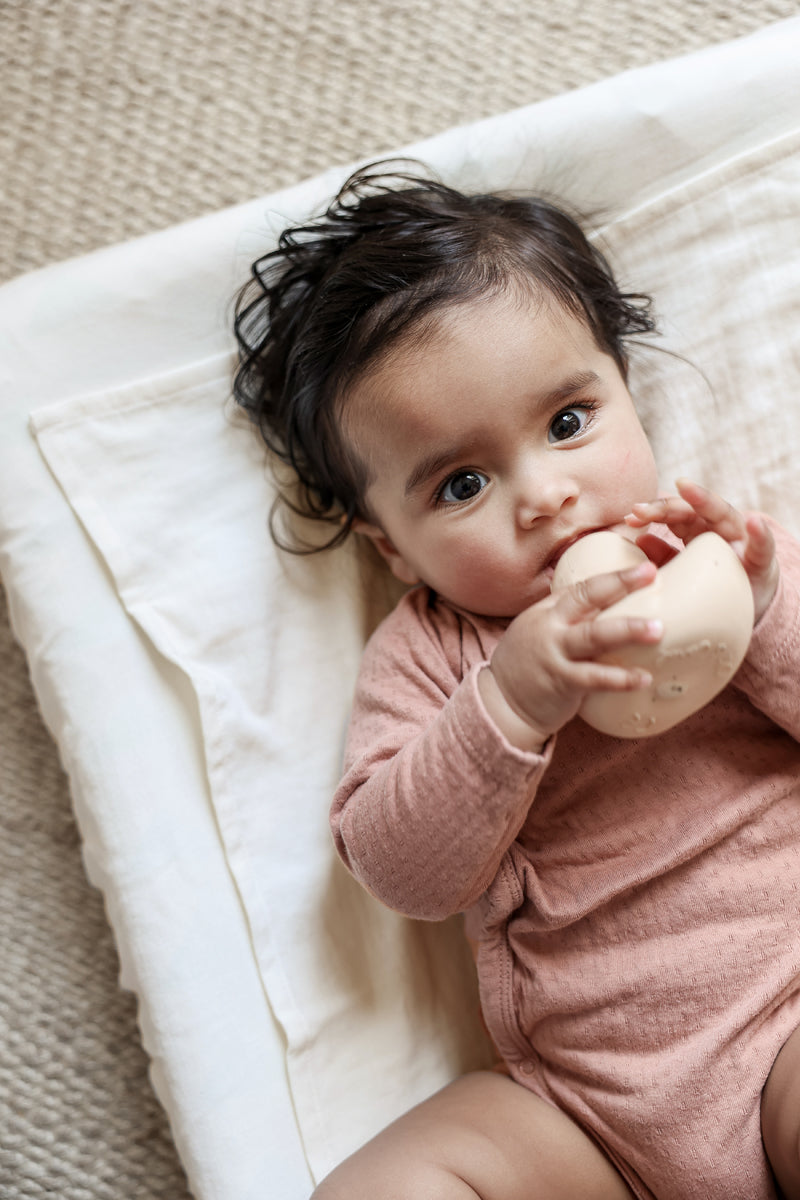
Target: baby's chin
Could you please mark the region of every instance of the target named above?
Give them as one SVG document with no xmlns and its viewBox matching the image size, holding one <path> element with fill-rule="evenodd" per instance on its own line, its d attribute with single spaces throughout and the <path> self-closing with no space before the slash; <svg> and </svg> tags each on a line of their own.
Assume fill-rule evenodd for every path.
<svg viewBox="0 0 800 1200">
<path fill-rule="evenodd" d="M 437 594 L 454 608 L 488 619 L 507 622 L 512 620 L 533 605 L 550 595 L 553 569 L 547 568 L 537 574 L 531 586 L 522 587 L 517 594 L 488 594 L 454 597 L 449 597 L 441 592 Z"/>
</svg>

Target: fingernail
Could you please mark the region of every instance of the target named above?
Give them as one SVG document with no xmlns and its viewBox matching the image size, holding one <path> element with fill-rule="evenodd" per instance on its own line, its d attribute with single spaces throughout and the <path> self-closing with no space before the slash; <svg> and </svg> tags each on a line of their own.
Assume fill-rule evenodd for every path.
<svg viewBox="0 0 800 1200">
<path fill-rule="evenodd" d="M 659 637 L 663 635 L 664 629 L 663 621 L 659 619 L 649 619 L 646 623 L 646 632 L 653 637 Z"/>
</svg>

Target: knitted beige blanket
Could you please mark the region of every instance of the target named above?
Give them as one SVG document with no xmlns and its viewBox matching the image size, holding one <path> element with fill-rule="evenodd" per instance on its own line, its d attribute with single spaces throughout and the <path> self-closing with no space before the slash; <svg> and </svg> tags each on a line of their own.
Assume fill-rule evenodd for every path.
<svg viewBox="0 0 800 1200">
<path fill-rule="evenodd" d="M 797 0 L 755 0 L 734 7 L 719 0 L 677 0 L 662 10 L 629 0 L 342 0 L 336 5 L 319 0 L 192 0 L 4 0 L 0 5 L 0 279 L 272 191 L 335 163 L 381 154 L 419 138 L 638 66 L 726 40 L 798 12 Z M 13 641 L 0 588 L 0 1199 L 52 1195 L 68 1200 L 134 1200 L 188 1195 L 166 1122 L 151 1090 L 137 1032 L 134 1000 L 117 988 L 117 959 L 100 898 L 85 880 L 66 784 L 33 697 L 22 652 Z"/>
</svg>

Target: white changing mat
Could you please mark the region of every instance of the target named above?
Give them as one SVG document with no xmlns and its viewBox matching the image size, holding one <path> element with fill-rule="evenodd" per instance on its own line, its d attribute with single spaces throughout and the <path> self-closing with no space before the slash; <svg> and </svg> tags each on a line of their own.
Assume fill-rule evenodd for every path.
<svg viewBox="0 0 800 1200">
<path fill-rule="evenodd" d="M 26 649 L 39 701 L 68 770 L 90 875 L 103 889 L 123 962 L 123 982 L 138 992 L 144 1041 L 194 1192 L 207 1200 L 304 1200 L 320 1175 L 387 1121 L 460 1070 L 486 1060 L 471 970 L 456 923 L 422 926 L 387 913 L 354 885 L 335 859 L 326 826 L 350 695 L 362 642 L 387 601 L 350 551 L 296 561 L 276 554 L 265 528 L 272 487 L 255 433 L 230 410 L 230 300 L 251 262 L 285 221 L 303 218 L 327 199 L 347 171 L 341 168 L 286 192 L 14 281 L 0 290 L 0 563 L 17 634 Z M 650 350 L 637 355 L 631 382 L 668 485 L 677 471 L 692 474 L 744 505 L 765 507 L 797 530 L 795 462 L 800 451 L 798 320 L 800 313 L 800 92 L 797 87 L 799 17 L 747 39 L 643 70 L 442 136 L 409 150 L 460 187 L 553 189 L 582 211 L 601 214 L 599 235 L 626 287 L 653 291 L 668 343 L 701 369 Z"/>
</svg>

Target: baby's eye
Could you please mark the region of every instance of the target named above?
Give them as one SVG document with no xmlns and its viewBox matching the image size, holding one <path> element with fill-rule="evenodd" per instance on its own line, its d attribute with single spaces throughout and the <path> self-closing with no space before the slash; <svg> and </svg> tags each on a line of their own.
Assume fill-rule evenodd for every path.
<svg viewBox="0 0 800 1200">
<path fill-rule="evenodd" d="M 549 429 L 548 440 L 552 442 L 558 442 L 568 440 L 583 432 L 591 419 L 592 411 L 588 406 L 577 406 L 562 410 L 554 417 Z"/>
<path fill-rule="evenodd" d="M 471 499 L 479 493 L 488 482 L 487 476 L 475 471 L 462 471 L 448 478 L 438 494 L 438 500 L 443 503 L 456 504 Z"/>
</svg>

